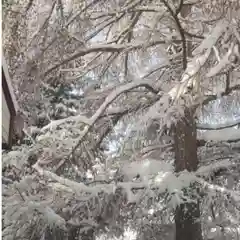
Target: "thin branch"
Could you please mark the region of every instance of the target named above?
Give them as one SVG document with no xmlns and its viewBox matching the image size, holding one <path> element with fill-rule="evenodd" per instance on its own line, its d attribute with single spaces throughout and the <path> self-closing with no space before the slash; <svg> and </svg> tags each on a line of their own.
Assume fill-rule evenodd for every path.
<svg viewBox="0 0 240 240">
<path fill-rule="evenodd" d="M 97 3 L 103 1 L 101 0 L 95 0 L 93 1 L 87 5 L 86 4 L 85 8 L 82 9 L 72 16 L 66 24 L 66 28 L 67 27 L 74 21 L 75 21 L 76 18 L 88 9 Z"/>
<path fill-rule="evenodd" d="M 86 42 L 92 39 L 93 38 L 102 31 L 109 26 L 114 23 L 115 23 L 121 19 L 125 14 L 124 13 L 122 14 L 116 18 L 112 19 L 113 18 L 108 18 L 111 20 L 108 22 L 103 26 L 98 29 L 93 33 L 85 39 Z"/>
<path fill-rule="evenodd" d="M 44 126 L 41 130 L 41 132 L 44 132 L 49 129 L 58 127 L 59 126 L 62 124 L 69 122 L 81 122 L 87 125 L 90 125 L 91 123 L 91 119 L 87 118 L 86 116 L 78 115 L 76 116 L 71 116 L 63 119 L 51 121 L 48 125 Z"/>
<path fill-rule="evenodd" d="M 26 8 L 25 13 L 27 13 L 33 5 L 34 0 L 29 0 L 29 1 Z"/>
<path fill-rule="evenodd" d="M 145 12 L 164 12 L 162 7 L 156 6 L 152 5 L 154 6 L 136 6 L 134 9 L 132 6 L 126 9 L 127 8 L 122 9 L 118 11 L 108 12 L 109 13 L 104 13 L 95 17 L 92 17 L 89 19 L 94 20 L 105 17 L 110 16 L 116 16 L 117 14 L 124 13 L 128 12 L 128 13 Z"/>
<path fill-rule="evenodd" d="M 174 19 L 178 29 L 179 33 L 181 37 L 182 43 L 182 53 L 183 57 L 182 62 L 183 70 L 185 70 L 187 66 L 187 51 L 186 40 L 184 32 L 184 29 L 182 27 L 178 17 L 177 14 L 175 14 L 173 10 L 170 6 L 166 0 L 161 0 L 164 4 Z"/>
<path fill-rule="evenodd" d="M 47 71 L 43 73 L 43 77 L 45 77 L 58 68 L 63 65 L 69 62 L 78 58 L 94 52 L 107 52 L 109 53 L 120 52 L 124 50 L 127 52 L 130 51 L 140 49 L 144 46 L 145 48 L 149 48 L 154 46 L 156 45 L 163 44 L 166 42 L 161 40 L 157 40 L 147 43 L 143 42 L 136 44 L 102 44 L 88 48 L 83 49 L 78 52 L 74 54 L 68 58 L 59 63 L 54 66 L 50 67 Z"/>
<path fill-rule="evenodd" d="M 203 36 L 191 33 L 185 30 L 184 31 L 185 35 L 187 35 L 192 38 L 195 38 L 202 39 L 203 41 L 204 37 Z"/>
<path fill-rule="evenodd" d="M 116 43 L 120 40 L 123 35 L 122 41 L 125 40 L 127 36 L 128 38 L 130 32 L 130 36 L 131 34 L 131 33 L 134 27 L 137 23 L 142 13 L 140 12 L 138 12 L 132 19 L 132 21 L 119 35 L 116 40 Z M 124 42 L 120 42 L 122 43 Z"/>
<path fill-rule="evenodd" d="M 15 186 L 15 188 L 19 194 L 22 200 L 25 202 L 25 198 L 24 197 L 18 188 Z"/>
<path fill-rule="evenodd" d="M 46 29 L 46 25 L 48 24 L 51 17 L 53 13 L 54 7 L 55 9 L 56 1 L 54 1 L 52 5 L 51 9 L 43 24 L 38 31 L 34 33 L 32 38 L 29 43 L 28 42 L 27 49 L 28 49 L 32 43 L 35 39 L 35 38 L 39 37 L 41 31 L 45 29 Z"/>
</svg>

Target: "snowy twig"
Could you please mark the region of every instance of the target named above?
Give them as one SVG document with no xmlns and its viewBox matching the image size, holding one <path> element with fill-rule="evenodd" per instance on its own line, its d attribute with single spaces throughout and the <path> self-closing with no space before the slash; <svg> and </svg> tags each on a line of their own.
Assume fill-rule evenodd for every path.
<svg viewBox="0 0 240 240">
<path fill-rule="evenodd" d="M 206 187 L 210 190 L 214 190 L 218 192 L 220 192 L 226 194 L 227 194 L 232 197 L 235 201 L 239 203 L 240 201 L 240 192 L 238 191 L 228 190 L 227 188 L 212 184 L 211 184 L 204 180 L 200 178 L 196 178 L 199 183 Z"/>
<path fill-rule="evenodd" d="M 178 29 L 179 33 L 181 37 L 182 45 L 182 63 L 183 69 L 184 71 L 187 67 L 187 51 L 186 40 L 184 32 L 184 29 L 183 29 L 179 19 L 178 16 L 178 11 L 180 11 L 182 7 L 182 6 L 181 2 L 180 5 L 175 14 L 174 11 L 169 4 L 169 2 L 165 0 L 162 0 L 163 3 L 166 7 L 170 13 L 171 15 L 174 19 Z"/>
<path fill-rule="evenodd" d="M 225 160 L 217 161 L 214 163 L 212 163 L 207 166 L 203 166 L 199 168 L 196 172 L 196 175 L 199 176 L 208 176 L 217 171 L 224 168 L 225 169 L 231 167 L 235 165 L 235 162 L 233 161 L 228 160 L 230 159 L 223 159 Z"/>
<path fill-rule="evenodd" d="M 210 48 L 208 51 L 207 51 L 203 54 L 199 56 L 197 56 L 189 63 L 188 64 L 187 68 L 183 74 L 181 81 L 181 82 L 174 87 L 169 91 L 169 95 L 175 100 L 179 99 L 187 90 L 187 87 L 192 85 L 194 80 L 196 81 L 198 80 L 194 79 L 195 75 L 198 73 L 201 68 L 206 62 L 208 59 L 211 52 Z"/>
<path fill-rule="evenodd" d="M 45 170 L 38 165 L 38 163 L 36 163 L 33 167 L 39 174 L 44 176 L 48 178 L 58 182 L 63 185 L 75 190 L 76 191 L 82 191 L 90 193 L 94 193 L 94 187 L 88 187 L 82 183 L 78 183 L 74 181 L 72 181 L 68 179 L 61 177 L 50 171 L 46 170 Z"/>
<path fill-rule="evenodd" d="M 216 57 L 219 63 L 221 60 L 220 55 L 218 50 L 215 45 L 214 47 L 213 45 L 213 49 Z"/>
<path fill-rule="evenodd" d="M 91 125 L 91 119 L 90 119 L 86 117 L 81 115 L 76 115 L 78 116 L 70 116 L 70 117 L 58 120 L 51 121 L 48 125 L 44 126 L 41 130 L 41 132 L 44 132 L 49 129 L 55 128 L 62 124 L 69 122 L 81 122 L 87 125 Z"/>
<path fill-rule="evenodd" d="M 205 50 L 209 50 L 215 45 L 218 40 L 222 35 L 227 28 L 229 24 L 229 22 L 228 21 L 224 19 L 225 20 L 220 20 L 216 25 L 214 29 L 211 32 L 202 42 L 199 47 L 198 47 L 193 51 L 193 55 L 195 55 L 202 54 Z"/>
<path fill-rule="evenodd" d="M 230 60 L 229 59 L 232 54 L 234 46 L 234 44 L 232 43 L 228 51 L 222 59 L 220 59 L 218 64 L 212 68 L 210 70 L 207 74 L 206 77 L 210 78 L 211 77 L 215 76 L 216 75 L 230 63 Z"/>
</svg>

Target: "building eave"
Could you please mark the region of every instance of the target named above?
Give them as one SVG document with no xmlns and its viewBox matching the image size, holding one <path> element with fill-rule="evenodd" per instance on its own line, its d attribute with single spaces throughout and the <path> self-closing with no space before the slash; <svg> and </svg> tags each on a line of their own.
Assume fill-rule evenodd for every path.
<svg viewBox="0 0 240 240">
<path fill-rule="evenodd" d="M 5 58 L 2 55 L 2 88 L 4 92 L 5 95 L 9 95 L 10 97 L 8 104 L 10 104 L 9 109 L 10 111 L 15 113 L 16 114 L 19 109 L 19 108 L 14 92 L 13 86 L 9 75 L 8 68 Z"/>
</svg>

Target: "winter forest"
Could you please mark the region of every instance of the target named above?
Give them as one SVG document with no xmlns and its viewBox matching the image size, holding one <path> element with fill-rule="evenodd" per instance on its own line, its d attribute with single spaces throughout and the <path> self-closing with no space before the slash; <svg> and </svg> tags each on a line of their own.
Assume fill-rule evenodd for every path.
<svg viewBox="0 0 240 240">
<path fill-rule="evenodd" d="M 15 128 L 15 143 L 12 149 L 2 151 L 2 236 L 4 240 L 200 240 L 240 240 L 240 0 L 2 0 L 2 45 L 20 110 L 18 114 L 24 119 L 23 135 Z"/>
</svg>

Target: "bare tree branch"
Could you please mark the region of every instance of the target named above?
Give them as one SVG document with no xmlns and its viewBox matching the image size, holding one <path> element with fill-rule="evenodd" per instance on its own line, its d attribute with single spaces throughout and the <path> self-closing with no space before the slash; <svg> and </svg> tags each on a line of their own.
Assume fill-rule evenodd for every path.
<svg viewBox="0 0 240 240">
<path fill-rule="evenodd" d="M 116 52 L 120 52 L 124 50 L 126 52 L 134 50 L 141 49 L 142 47 L 149 48 L 160 44 L 164 44 L 166 42 L 161 40 L 155 40 L 157 41 L 153 41 L 146 44 L 146 42 L 142 42 L 137 44 L 109 44 L 103 45 L 105 44 L 95 46 L 88 48 L 86 48 L 74 54 L 68 58 L 59 63 L 54 66 L 50 68 L 44 73 L 43 72 L 43 77 L 45 77 L 53 71 L 60 67 L 61 66 L 69 62 L 78 58 L 94 52 L 108 52 L 112 53 Z"/>
</svg>

